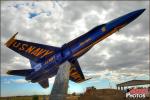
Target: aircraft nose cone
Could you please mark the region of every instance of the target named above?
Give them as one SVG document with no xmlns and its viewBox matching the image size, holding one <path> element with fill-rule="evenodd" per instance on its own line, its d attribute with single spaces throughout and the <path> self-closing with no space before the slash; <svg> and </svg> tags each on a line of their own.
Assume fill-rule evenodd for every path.
<svg viewBox="0 0 150 100">
<path fill-rule="evenodd" d="M 147 9 L 140 9 L 141 13 L 142 13 Z"/>
<path fill-rule="evenodd" d="M 146 9 L 141 9 L 134 11 L 122 16 L 111 21 L 107 24 L 107 28 L 111 30 L 112 29 L 121 25 L 126 25 L 130 23 L 143 13 L 145 10 Z"/>
<path fill-rule="evenodd" d="M 130 23 L 131 22 L 141 15 L 145 10 L 146 9 L 141 9 L 134 11 L 122 17 L 123 18 L 126 20 L 124 22 Z"/>
<path fill-rule="evenodd" d="M 142 9 L 135 11 L 131 13 L 131 17 L 132 15 L 135 19 L 136 18 L 140 15 L 145 11 L 145 9 Z"/>
<path fill-rule="evenodd" d="M 141 9 L 137 11 L 140 13 L 141 14 L 147 9 Z"/>
</svg>

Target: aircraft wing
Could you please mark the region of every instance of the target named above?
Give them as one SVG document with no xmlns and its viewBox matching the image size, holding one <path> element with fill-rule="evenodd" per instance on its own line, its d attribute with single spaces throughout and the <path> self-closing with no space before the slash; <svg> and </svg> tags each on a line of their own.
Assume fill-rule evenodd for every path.
<svg viewBox="0 0 150 100">
<path fill-rule="evenodd" d="M 7 74 L 12 75 L 23 76 L 27 76 L 33 72 L 35 70 L 33 69 L 24 69 L 20 70 L 9 70 L 7 73 Z"/>
<path fill-rule="evenodd" d="M 5 45 L 9 48 L 23 56 L 35 62 L 40 62 L 38 61 L 43 60 L 45 59 L 46 61 L 46 58 L 52 55 L 61 48 L 46 45 L 35 43 L 24 41 L 15 39 L 15 36 L 18 34 L 16 33 L 13 37 L 8 40 Z"/>
<path fill-rule="evenodd" d="M 90 79 L 85 79 L 85 78 L 79 64 L 77 60 L 72 60 L 74 61 L 71 61 L 70 76 L 70 80 L 77 83 L 81 83 L 81 82 L 91 79 L 89 78 Z"/>
</svg>

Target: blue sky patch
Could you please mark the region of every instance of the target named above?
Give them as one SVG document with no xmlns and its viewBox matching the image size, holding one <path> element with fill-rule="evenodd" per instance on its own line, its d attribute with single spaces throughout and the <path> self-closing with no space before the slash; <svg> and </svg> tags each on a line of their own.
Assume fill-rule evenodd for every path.
<svg viewBox="0 0 150 100">
<path fill-rule="evenodd" d="M 41 14 L 39 13 L 32 12 L 32 14 L 30 11 L 29 16 L 29 18 L 32 18 L 37 16 Z"/>
<path fill-rule="evenodd" d="M 13 7 L 18 8 L 20 7 L 20 4 L 17 4 Z"/>
</svg>

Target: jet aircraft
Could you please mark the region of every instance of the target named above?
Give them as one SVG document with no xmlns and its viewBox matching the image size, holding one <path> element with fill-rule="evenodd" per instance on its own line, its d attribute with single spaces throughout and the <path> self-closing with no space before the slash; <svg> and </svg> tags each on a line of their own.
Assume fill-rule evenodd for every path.
<svg viewBox="0 0 150 100">
<path fill-rule="evenodd" d="M 45 88 L 49 87 L 48 78 L 50 78 L 56 75 L 58 71 L 60 65 L 66 61 L 68 61 L 69 62 L 71 66 L 70 70 L 69 79 L 73 81 L 74 82 L 78 83 L 82 82 L 86 80 L 83 74 L 78 61 L 78 58 L 85 54 L 88 51 L 96 44 L 122 28 L 134 20 L 143 13 L 145 9 L 140 9 L 135 11 L 134 11 L 113 20 L 109 22 L 95 27 L 91 30 L 84 34 L 69 42 L 65 44 L 60 47 L 56 47 L 47 45 L 30 42 L 25 41 L 16 39 L 15 36 L 19 33 L 17 33 L 8 40 L 5 45 L 9 48 L 23 56 L 29 59 L 31 65 L 31 69 L 13 70 L 9 70 L 6 74 L 13 75 L 24 76 L 26 80 L 30 81 L 34 83 L 37 82 L 44 88 Z"/>
</svg>

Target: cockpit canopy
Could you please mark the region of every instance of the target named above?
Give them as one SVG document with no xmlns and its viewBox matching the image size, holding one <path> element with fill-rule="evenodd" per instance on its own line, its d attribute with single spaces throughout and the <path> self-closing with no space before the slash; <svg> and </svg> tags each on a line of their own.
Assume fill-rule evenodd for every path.
<svg viewBox="0 0 150 100">
<path fill-rule="evenodd" d="M 106 24 L 102 24 L 101 26 L 100 24 L 101 31 L 104 32 L 106 31 Z"/>
</svg>

